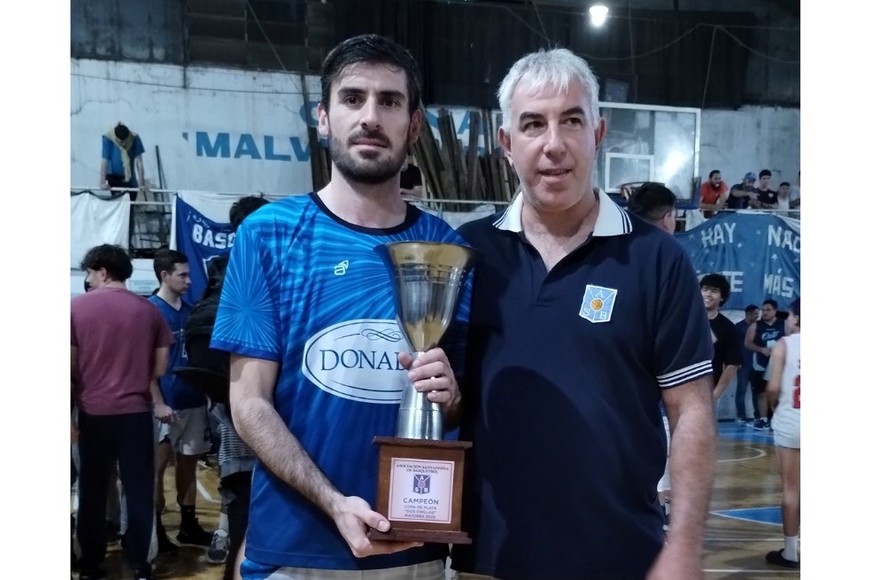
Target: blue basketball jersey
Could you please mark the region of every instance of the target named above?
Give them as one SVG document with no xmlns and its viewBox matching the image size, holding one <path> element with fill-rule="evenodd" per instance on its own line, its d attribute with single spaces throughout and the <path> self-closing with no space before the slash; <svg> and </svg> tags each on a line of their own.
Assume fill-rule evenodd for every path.
<svg viewBox="0 0 870 580">
<path fill-rule="evenodd" d="M 157 295 L 153 295 L 147 299 L 157 306 L 171 330 L 174 338 L 174 343 L 170 346 L 169 359 L 166 372 L 159 381 L 160 387 L 165 403 L 174 410 L 184 410 L 203 406 L 207 404 L 207 399 L 203 392 L 197 389 L 172 372 L 174 368 L 188 365 L 185 343 L 184 329 L 192 308 L 190 304 L 182 300 L 181 310 L 177 310 Z"/>
<path fill-rule="evenodd" d="M 439 241 L 468 245 L 446 222 L 409 205 L 405 223 L 386 230 L 365 228 L 344 222 L 326 208 L 315 194 L 292 196 L 270 204 L 248 217 L 237 233 L 228 266 L 211 343 L 211 347 L 281 364 L 274 395 L 274 407 L 314 462 L 342 494 L 362 497 L 375 508 L 379 449 L 372 443 L 375 436 L 394 436 L 400 396 L 408 375 L 398 362 L 398 352 L 411 351 L 397 323 L 394 290 L 385 265 L 374 249 L 377 245 L 399 241 Z M 257 564 L 336 569 L 374 569 L 414 564 L 446 556 L 445 546 L 430 545 L 390 555 L 356 559 L 329 517 L 258 463 L 254 471 L 246 556 Z M 453 325 L 462 335 L 449 344 L 442 343 L 454 369 L 461 369 L 470 303 L 470 275 L 461 291 Z"/>
</svg>

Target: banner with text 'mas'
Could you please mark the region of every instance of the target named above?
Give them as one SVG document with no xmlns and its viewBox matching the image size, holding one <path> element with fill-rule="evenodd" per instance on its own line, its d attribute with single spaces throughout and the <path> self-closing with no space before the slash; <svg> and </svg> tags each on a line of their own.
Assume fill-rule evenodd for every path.
<svg viewBox="0 0 870 580">
<path fill-rule="evenodd" d="M 721 273 L 730 281 L 731 295 L 722 309 L 741 309 L 750 304 L 761 305 L 766 298 L 777 300 L 780 310 L 786 310 L 789 304 L 800 295 L 800 221 L 763 212 L 741 211 L 736 213 L 726 212 L 720 213 L 694 229 L 675 235 L 688 253 L 699 278 L 707 273 Z"/>
</svg>

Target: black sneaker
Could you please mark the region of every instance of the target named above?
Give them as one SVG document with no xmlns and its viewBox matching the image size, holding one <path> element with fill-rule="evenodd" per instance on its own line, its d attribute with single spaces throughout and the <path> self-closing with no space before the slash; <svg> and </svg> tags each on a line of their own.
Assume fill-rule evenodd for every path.
<svg viewBox="0 0 870 580">
<path fill-rule="evenodd" d="M 106 538 L 108 544 L 113 544 L 117 542 L 121 539 L 121 535 L 119 527 L 112 521 L 106 520 Z"/>
<path fill-rule="evenodd" d="M 79 576 L 79 580 L 102 580 L 108 578 L 107 574 L 102 568 L 98 568 L 92 570 L 80 572 Z"/>
<path fill-rule="evenodd" d="M 172 542 L 164 530 L 158 530 L 157 536 L 158 548 L 158 554 L 174 553 L 179 551 L 179 546 Z"/>
<path fill-rule="evenodd" d="M 211 545 L 213 534 L 206 531 L 200 526 L 197 519 L 193 519 L 193 524 L 186 527 L 182 527 L 179 531 L 176 537 L 179 543 L 184 544 L 188 544 L 208 547 Z"/>
<path fill-rule="evenodd" d="M 766 554 L 766 558 L 767 563 L 792 569 L 800 569 L 800 565 L 799 561 L 794 561 L 786 559 L 783 555 L 784 549 L 771 551 Z"/>
<path fill-rule="evenodd" d="M 152 573 L 150 569 L 136 569 L 133 576 L 134 580 L 152 580 Z"/>
</svg>

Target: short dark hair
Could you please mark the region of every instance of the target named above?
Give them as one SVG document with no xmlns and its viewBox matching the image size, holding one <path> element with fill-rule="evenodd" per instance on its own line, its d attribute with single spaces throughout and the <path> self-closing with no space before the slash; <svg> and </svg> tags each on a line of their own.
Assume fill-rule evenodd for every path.
<svg viewBox="0 0 870 580">
<path fill-rule="evenodd" d="M 789 309 L 791 312 L 797 316 L 800 316 L 800 297 L 796 299 L 790 304 Z"/>
<path fill-rule="evenodd" d="M 650 222 L 654 222 L 660 219 L 670 211 L 674 210 L 676 203 L 676 196 L 672 191 L 661 183 L 653 182 L 646 182 L 634 190 L 628 200 L 627 206 L 629 211 Z"/>
<path fill-rule="evenodd" d="M 176 250 L 172 250 L 167 248 L 161 248 L 156 251 L 153 260 L 153 266 L 158 282 L 162 282 L 161 277 L 161 272 L 165 271 L 171 273 L 175 270 L 176 264 L 185 264 L 189 263 L 188 257 L 184 254 Z"/>
<path fill-rule="evenodd" d="M 779 187 L 784 187 L 782 186 L 789 187 L 790 187 L 790 183 L 788 182 L 781 182 L 779 185 Z"/>
<path fill-rule="evenodd" d="M 778 310 L 778 303 L 776 300 L 772 299 L 765 299 L 762 304 L 765 305 L 770 305 L 776 310 Z"/>
<path fill-rule="evenodd" d="M 720 170 L 716 169 L 717 170 L 713 170 L 709 173 L 708 178 L 712 178 L 714 174 L 721 173 Z"/>
<path fill-rule="evenodd" d="M 325 109 L 329 110 L 332 84 L 349 66 L 359 63 L 380 64 L 401 69 L 406 75 L 407 88 L 409 103 L 409 112 L 413 113 L 419 108 L 421 95 L 421 77 L 419 67 L 409 51 L 391 39 L 375 34 L 366 34 L 353 37 L 343 41 L 330 51 L 323 63 L 321 74 L 321 101 Z"/>
<path fill-rule="evenodd" d="M 103 244 L 92 248 L 86 254 L 80 264 L 81 270 L 96 270 L 105 269 L 108 276 L 112 281 L 124 282 L 129 279 L 133 272 L 132 260 L 126 250 L 117 245 L 107 244 Z"/>
<path fill-rule="evenodd" d="M 126 139 L 130 135 L 130 131 L 127 126 L 119 122 L 114 129 L 114 133 L 117 139 L 122 141 Z"/>
<path fill-rule="evenodd" d="M 752 311 L 757 310 L 760 308 L 758 306 L 754 304 L 750 304 L 744 308 L 744 313 L 748 313 Z"/>
<path fill-rule="evenodd" d="M 249 215 L 261 207 L 270 202 L 261 196 L 245 196 L 233 203 L 229 212 L 229 216 L 232 232 L 236 232 L 243 220 Z"/>
<path fill-rule="evenodd" d="M 764 169 L 759 172 L 759 178 L 766 176 L 770 176 L 772 175 L 770 170 L 768 169 Z"/>
<path fill-rule="evenodd" d="M 719 273 L 713 273 L 705 275 L 701 278 L 699 286 L 702 287 L 708 287 L 717 288 L 720 292 L 722 299 L 721 304 L 725 303 L 730 295 L 730 284 L 725 276 Z"/>
</svg>

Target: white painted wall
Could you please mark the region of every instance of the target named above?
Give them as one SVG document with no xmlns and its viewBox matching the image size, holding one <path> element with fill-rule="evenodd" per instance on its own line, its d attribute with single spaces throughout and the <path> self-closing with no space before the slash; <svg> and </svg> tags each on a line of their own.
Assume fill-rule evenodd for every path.
<svg viewBox="0 0 870 580">
<path fill-rule="evenodd" d="M 121 120 L 141 136 L 146 152 L 144 159 L 147 178 L 155 188 L 158 182 L 155 146 L 159 147 L 166 189 L 279 194 L 309 192 L 312 183 L 305 123 L 316 125 L 314 110 L 320 95 L 319 77 L 306 76 L 307 99 L 303 98 L 302 77 L 297 74 L 86 60 L 71 60 L 71 187 L 96 188 L 99 178 L 101 136 Z M 756 173 L 766 167 L 772 171 L 774 188 L 781 180 L 795 182 L 800 163 L 800 109 L 745 107 L 738 110 L 704 110 L 701 116 L 700 178 L 703 182 L 711 169 L 720 169 L 729 185 L 737 183 L 748 170 Z M 467 145 L 468 137 L 467 109 L 449 106 L 460 141 Z M 428 116 L 437 139 L 437 105 L 428 106 Z"/>
<path fill-rule="evenodd" d="M 312 185 L 306 130 L 306 117 L 314 114 L 304 104 L 300 75 L 222 69 L 83 60 L 72 60 L 71 65 L 71 187 L 98 187 L 102 136 L 120 120 L 140 135 L 146 150 L 144 158 L 146 177 L 154 188 L 158 185 L 155 146 L 159 147 L 166 189 L 278 193 L 308 191 Z M 319 79 L 308 76 L 309 101 L 319 101 Z M 227 147 L 202 147 L 206 139 L 210 146 L 222 140 Z"/>
</svg>

